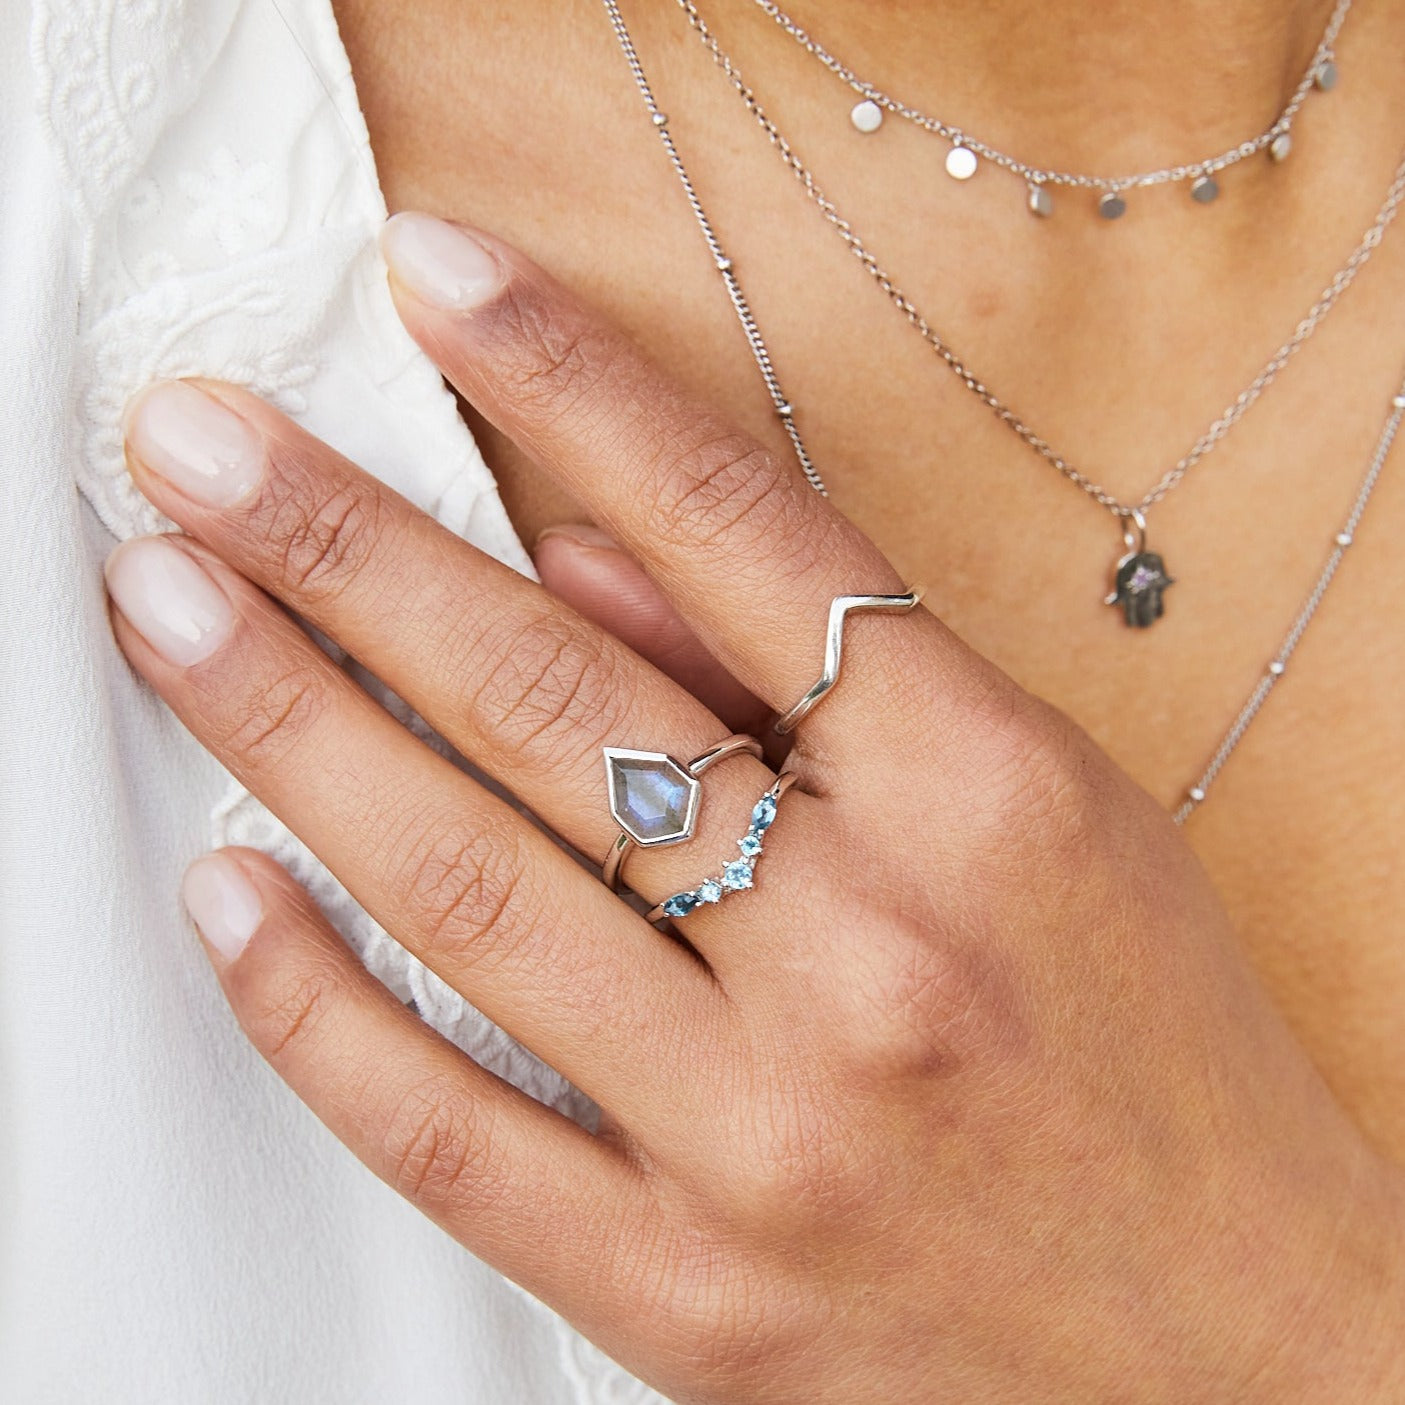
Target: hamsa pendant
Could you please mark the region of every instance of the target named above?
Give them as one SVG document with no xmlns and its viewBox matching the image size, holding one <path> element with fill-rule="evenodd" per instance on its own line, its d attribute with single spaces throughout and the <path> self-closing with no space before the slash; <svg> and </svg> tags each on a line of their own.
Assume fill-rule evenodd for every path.
<svg viewBox="0 0 1405 1405">
<path fill-rule="evenodd" d="M 1104 603 L 1122 608 L 1125 622 L 1129 628 L 1147 629 L 1164 615 L 1163 593 L 1175 581 L 1165 570 L 1163 559 L 1158 553 L 1146 551 L 1144 534 L 1140 549 L 1126 553 L 1117 561 L 1114 588 L 1107 596 Z"/>
</svg>

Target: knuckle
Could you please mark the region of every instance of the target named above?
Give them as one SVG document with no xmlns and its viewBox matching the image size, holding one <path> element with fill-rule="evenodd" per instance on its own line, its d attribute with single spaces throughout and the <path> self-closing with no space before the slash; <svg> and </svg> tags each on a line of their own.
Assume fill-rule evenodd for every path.
<svg viewBox="0 0 1405 1405">
<path fill-rule="evenodd" d="M 862 1130 L 855 1121 L 851 1105 L 833 1097 L 836 1086 L 845 1079 L 846 1061 L 831 1037 L 822 1042 L 802 1032 L 774 1045 L 768 1035 L 764 1082 L 756 1083 L 748 1075 L 729 1091 L 722 1104 L 730 1109 L 726 1131 L 734 1152 L 727 1171 L 725 1193 L 735 1212 L 759 1234 L 804 1235 L 817 1216 L 842 1216 L 861 1209 L 866 1197 L 876 1193 Z"/>
<path fill-rule="evenodd" d="M 748 1198 L 763 1223 L 773 1226 L 810 1223 L 816 1214 L 848 1215 L 869 1204 L 876 1189 L 874 1178 L 846 1129 L 822 1109 L 801 1103 L 772 1116 L 762 1135 L 762 1144 L 754 1160 Z"/>
<path fill-rule="evenodd" d="M 702 1386 L 706 1397 L 733 1400 L 754 1398 L 762 1382 L 771 1388 L 814 1346 L 805 1292 L 785 1273 L 768 1272 L 767 1262 L 728 1251 L 706 1229 L 680 1233 L 665 1260 L 667 1267 L 666 1300 L 661 1316 L 670 1324 L 672 1353 L 682 1376 Z"/>
<path fill-rule="evenodd" d="M 798 1070 L 790 1081 L 796 1088 L 781 1101 L 773 1101 L 759 1130 L 759 1142 L 753 1154 L 752 1207 L 770 1227 L 791 1225 L 799 1232 L 818 1218 L 846 1219 L 879 1205 L 887 1192 L 888 1171 L 882 1142 L 865 1141 L 851 1114 L 843 1115 L 809 1089 L 798 1091 L 806 1076 Z"/>
<path fill-rule="evenodd" d="M 275 476 L 275 490 L 265 534 L 275 554 L 279 578 L 305 596 L 324 596 L 335 593 L 373 556 L 382 531 L 383 501 L 377 488 L 353 482 L 322 484 L 310 466 L 294 465 Z"/>
<path fill-rule="evenodd" d="M 607 373 L 615 357 L 611 336 L 583 316 L 554 307 L 532 290 L 513 283 L 497 307 L 498 329 L 494 376 L 499 390 L 518 410 L 548 422 L 570 413 Z"/>
<path fill-rule="evenodd" d="M 651 533 L 665 546 L 694 549 L 725 539 L 733 547 L 770 540 L 779 548 L 793 537 L 786 529 L 800 524 L 787 521 L 796 508 L 787 473 L 771 453 L 743 434 L 724 431 L 663 456 L 663 470 L 658 476 L 660 487 L 652 511 Z"/>
<path fill-rule="evenodd" d="M 999 717 L 988 726 L 981 750 L 985 819 L 1000 837 L 1003 853 L 1035 857 L 1074 850 L 1093 837 L 1096 817 L 1105 805 L 1108 791 L 1108 769 L 1090 739 L 1055 708 L 1028 694 L 1018 692 L 1004 696 Z"/>
<path fill-rule="evenodd" d="M 1098 830 L 1097 818 L 1104 804 L 1104 788 L 1097 753 L 1084 733 L 1061 718 L 1050 716 L 1018 750 L 1020 776 L 1009 798 L 1013 803 L 1007 835 L 1022 853 L 1034 860 L 1075 853 L 1086 853 Z"/>
<path fill-rule="evenodd" d="M 273 675 L 272 681 L 245 689 L 234 711 L 236 720 L 229 726 L 222 739 L 222 753 L 242 767 L 265 767 L 282 763 L 324 712 L 328 703 L 327 681 L 317 662 L 298 664 Z"/>
<path fill-rule="evenodd" d="M 513 837 L 488 829 L 469 836 L 435 834 L 412 859 L 404 886 L 406 906 L 424 949 L 456 959 L 471 950 L 476 967 L 506 960 L 517 947 L 525 919 L 524 870 Z"/>
<path fill-rule="evenodd" d="M 402 1098 L 384 1129 L 384 1147 L 388 1181 L 397 1192 L 416 1203 L 469 1203 L 481 1208 L 497 1199 L 504 1189 L 491 1152 L 492 1143 L 485 1108 L 471 1100 L 464 1090 L 442 1079 L 434 1079 L 416 1086 Z"/>
<path fill-rule="evenodd" d="M 330 965 L 313 965 L 296 971 L 280 973 L 275 982 L 246 1001 L 243 1010 L 243 1021 L 251 1039 L 275 1068 L 285 1065 L 315 1043 L 328 1016 L 344 999 L 344 977 Z"/>
<path fill-rule="evenodd" d="M 842 1050 L 848 1076 L 870 1090 L 899 1083 L 950 1078 L 974 1061 L 1012 1055 L 1030 1039 L 1030 1030 L 1014 984 L 983 942 L 969 939 L 940 939 L 930 932 L 890 932 L 887 939 L 869 940 L 864 953 L 855 955 L 858 977 L 846 988 Z M 867 929 L 871 938 L 880 924 L 870 923 Z"/>
<path fill-rule="evenodd" d="M 469 694 L 473 713 L 483 719 L 508 760 L 556 767 L 570 760 L 597 737 L 621 707 L 623 691 L 617 668 L 617 656 L 598 632 L 554 613 L 523 621 L 503 621 L 499 638 L 487 640 L 476 656 L 494 660 Z"/>
</svg>

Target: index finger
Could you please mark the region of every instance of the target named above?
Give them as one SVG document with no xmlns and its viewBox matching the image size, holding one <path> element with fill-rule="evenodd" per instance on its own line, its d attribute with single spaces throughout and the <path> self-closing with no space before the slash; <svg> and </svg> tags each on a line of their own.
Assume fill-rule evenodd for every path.
<svg viewBox="0 0 1405 1405">
<path fill-rule="evenodd" d="M 904 593 L 908 588 L 873 543 L 809 486 L 800 472 L 673 383 L 616 329 L 580 303 L 522 255 L 484 234 L 424 215 L 402 214 L 389 221 L 382 238 L 398 310 L 410 331 L 468 400 L 590 507 L 603 525 L 629 546 L 691 625 L 738 678 L 779 712 L 785 713 L 815 684 L 823 668 L 831 603 L 839 596 Z M 885 695 L 909 690 L 914 654 L 928 654 L 956 680 L 970 667 L 967 651 L 920 611 L 912 620 L 851 623 L 844 656 L 846 677 L 860 674 L 819 711 L 805 733 L 843 737 Z"/>
</svg>

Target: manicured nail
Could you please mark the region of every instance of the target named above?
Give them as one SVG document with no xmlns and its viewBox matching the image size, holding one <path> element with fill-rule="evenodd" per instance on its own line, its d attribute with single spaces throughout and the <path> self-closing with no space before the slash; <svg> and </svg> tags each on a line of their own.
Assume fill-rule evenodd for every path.
<svg viewBox="0 0 1405 1405">
<path fill-rule="evenodd" d="M 233 608 L 222 590 L 190 555 L 160 536 L 134 539 L 121 545 L 108 557 L 105 572 L 108 589 L 119 611 L 155 651 L 172 664 L 185 668 L 206 658 L 227 639 L 234 620 Z"/>
<path fill-rule="evenodd" d="M 537 537 L 536 544 L 539 548 L 543 542 L 553 539 L 559 539 L 590 549 L 619 551 L 618 542 L 602 530 L 592 524 L 565 523 L 548 526 Z"/>
<path fill-rule="evenodd" d="M 237 861 L 222 852 L 199 858 L 187 869 L 182 886 L 182 897 L 189 914 L 204 938 L 227 963 L 237 958 L 262 921 L 263 907 L 259 892 Z"/>
<path fill-rule="evenodd" d="M 211 507 L 229 507 L 252 491 L 262 479 L 266 462 L 262 439 L 244 419 L 212 396 L 186 382 L 168 380 L 143 391 L 129 410 L 126 427 L 127 443 L 131 453 L 152 472 L 192 500 Z"/>
<path fill-rule="evenodd" d="M 418 299 L 450 312 L 468 312 L 493 299 L 505 285 L 503 270 L 494 255 L 460 227 L 425 214 L 408 212 L 395 215 L 381 228 L 380 247 L 394 278 Z"/>
</svg>

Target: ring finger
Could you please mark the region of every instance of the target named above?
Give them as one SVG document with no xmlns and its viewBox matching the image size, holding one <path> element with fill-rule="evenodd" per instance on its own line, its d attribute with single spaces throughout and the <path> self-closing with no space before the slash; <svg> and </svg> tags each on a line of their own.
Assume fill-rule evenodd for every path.
<svg viewBox="0 0 1405 1405">
<path fill-rule="evenodd" d="M 629 1125 L 659 1109 L 627 1071 L 657 1065 L 659 1049 L 679 1050 L 674 1069 L 693 1070 L 706 1061 L 688 1057 L 693 1042 L 710 1050 L 725 1041 L 727 1001 L 699 961 L 683 948 L 660 937 L 569 860 L 551 839 L 415 738 L 348 678 L 275 604 L 212 554 L 187 539 L 158 537 L 131 541 L 114 551 L 107 567 L 116 635 L 125 653 L 202 743 L 295 831 L 391 933 L 480 1009 Z M 677 1073 L 677 1101 L 690 1106 L 688 1072 Z"/>
</svg>

